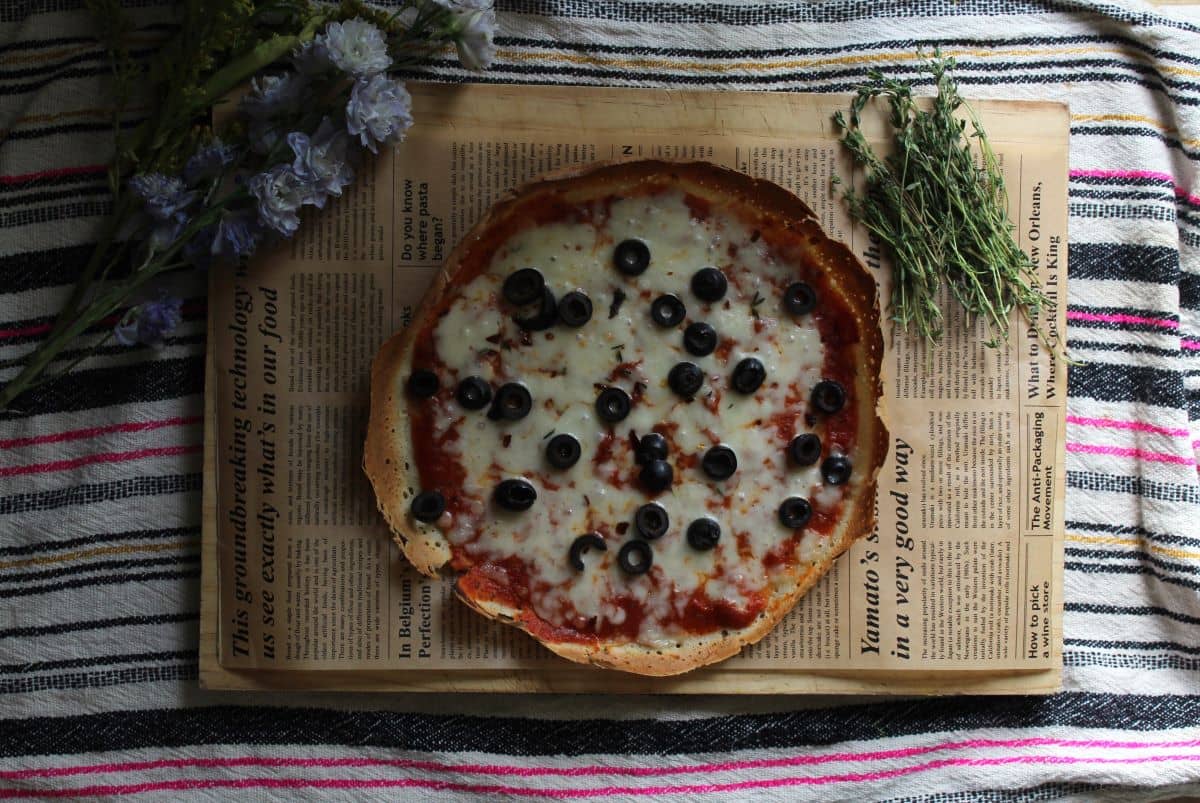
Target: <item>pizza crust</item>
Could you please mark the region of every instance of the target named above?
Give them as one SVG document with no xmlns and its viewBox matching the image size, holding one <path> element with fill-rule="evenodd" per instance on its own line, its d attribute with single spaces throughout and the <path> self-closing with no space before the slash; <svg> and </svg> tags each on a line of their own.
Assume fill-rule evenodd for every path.
<svg viewBox="0 0 1200 803">
<path fill-rule="evenodd" d="M 412 478 L 416 476 L 405 385 L 411 369 L 411 341 L 422 325 L 422 315 L 418 314 L 410 327 L 384 344 L 372 362 L 371 385 L 371 407 L 363 461 L 364 469 L 374 488 L 378 507 L 406 558 L 422 574 L 435 577 L 451 557 L 450 544 L 435 525 L 419 522 L 407 514 L 416 491 Z M 447 273 L 443 270 L 435 279 L 428 292 L 441 293 L 444 289 Z"/>
<path fill-rule="evenodd" d="M 775 184 L 705 162 L 644 161 L 593 165 L 559 171 L 515 190 L 499 201 L 455 248 L 431 284 L 410 325 L 383 345 L 372 363 L 371 409 L 362 465 L 375 490 L 378 506 L 404 555 L 417 570 L 432 577 L 450 570 L 451 546 L 436 525 L 420 523 L 409 515 L 409 506 L 419 487 L 407 406 L 406 380 L 411 371 L 414 339 L 442 309 L 456 267 L 496 222 L 505 219 L 517 203 L 536 193 L 556 193 L 564 187 L 592 198 L 609 188 L 673 176 L 686 189 L 731 197 L 802 232 L 856 319 L 860 339 L 857 346 L 855 388 L 851 397 L 858 406 L 858 429 L 853 465 L 866 477 L 858 493 L 843 500 L 842 517 L 831 536 L 831 551 L 800 576 L 791 576 L 791 588 L 773 591 L 766 608 L 749 626 L 737 631 L 679 638 L 675 650 L 661 650 L 635 643 L 588 643 L 540 638 L 533 611 L 469 595 L 456 583 L 457 596 L 480 614 L 520 627 L 557 654 L 569 660 L 646 675 L 662 676 L 677 674 L 730 657 L 765 636 L 855 540 L 873 530 L 876 477 L 888 453 L 888 434 L 880 414 L 882 341 L 876 283 L 845 245 L 827 238 L 810 209 L 798 198 Z"/>
</svg>

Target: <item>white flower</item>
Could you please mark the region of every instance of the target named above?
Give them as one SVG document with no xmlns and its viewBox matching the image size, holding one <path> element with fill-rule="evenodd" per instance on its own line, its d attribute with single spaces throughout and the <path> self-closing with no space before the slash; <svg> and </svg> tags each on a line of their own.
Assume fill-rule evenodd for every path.
<svg viewBox="0 0 1200 803">
<path fill-rule="evenodd" d="M 393 62 L 387 51 L 387 42 L 382 32 L 375 26 L 357 17 L 342 23 L 330 23 L 323 34 L 314 40 L 327 51 L 329 60 L 340 70 L 356 77 L 368 77 L 384 72 Z"/>
<path fill-rule="evenodd" d="M 493 63 L 496 52 L 494 37 L 496 26 L 495 11 L 490 0 L 457 0 L 444 6 L 450 9 L 454 17 L 452 28 L 460 62 L 466 69 L 478 71 L 489 68 Z"/>
<path fill-rule="evenodd" d="M 403 140 L 406 132 L 413 122 L 411 114 L 411 97 L 402 83 L 379 75 L 368 78 L 359 78 L 354 85 L 346 109 L 346 122 L 349 133 L 360 138 L 361 144 L 377 154 L 376 143 L 391 145 Z"/>
</svg>

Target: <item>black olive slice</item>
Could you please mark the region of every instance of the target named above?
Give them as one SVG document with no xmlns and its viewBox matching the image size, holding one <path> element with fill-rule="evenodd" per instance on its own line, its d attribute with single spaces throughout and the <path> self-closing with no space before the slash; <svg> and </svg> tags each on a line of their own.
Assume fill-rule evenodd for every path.
<svg viewBox="0 0 1200 803">
<path fill-rule="evenodd" d="M 519 420 L 528 415 L 532 408 L 532 399 L 529 390 L 523 385 L 519 383 L 506 383 L 497 390 L 491 407 L 488 413 L 488 417 L 494 420 Z"/>
<path fill-rule="evenodd" d="M 460 405 L 469 410 L 478 410 L 486 406 L 492 400 L 492 391 L 490 386 L 483 378 L 476 376 L 470 376 L 461 381 L 456 392 L 456 398 Z"/>
<path fill-rule="evenodd" d="M 558 319 L 558 313 L 556 299 L 552 291 L 545 287 L 542 291 L 538 312 L 531 316 L 513 316 L 513 320 L 520 328 L 530 331 L 541 331 L 551 328 Z"/>
<path fill-rule="evenodd" d="M 831 485 L 840 485 L 848 481 L 852 472 L 852 465 L 849 459 L 840 455 L 835 455 L 827 458 L 821 463 L 821 471 L 824 481 Z"/>
<path fill-rule="evenodd" d="M 567 469 L 574 465 L 579 459 L 581 455 L 581 447 L 579 441 L 569 434 L 559 434 L 550 439 L 545 451 L 548 462 L 554 467 L 560 469 Z"/>
<path fill-rule="evenodd" d="M 650 432 L 639 439 L 635 452 L 635 461 L 640 464 L 655 460 L 665 460 L 668 455 L 668 444 L 664 436 L 657 432 Z"/>
<path fill-rule="evenodd" d="M 634 524 L 639 534 L 644 538 L 650 540 L 657 539 L 666 533 L 669 528 L 669 516 L 665 508 L 656 503 L 648 503 L 640 507 L 635 514 Z"/>
<path fill-rule="evenodd" d="M 686 533 L 687 541 L 692 548 L 702 552 L 713 549 L 719 541 L 721 533 L 720 525 L 714 520 L 710 518 L 700 518 L 693 521 L 689 526 Z"/>
<path fill-rule="evenodd" d="M 502 286 L 502 294 L 506 301 L 514 305 L 520 306 L 532 303 L 542 296 L 545 286 L 544 276 L 535 268 L 524 268 L 514 272 L 507 277 Z"/>
<path fill-rule="evenodd" d="M 570 564 L 576 571 L 582 571 L 586 568 L 581 556 L 589 550 L 594 549 L 600 551 L 606 551 L 607 547 L 603 538 L 598 533 L 587 533 L 576 538 L 569 547 L 568 558 Z"/>
<path fill-rule="evenodd" d="M 731 384 L 734 390 L 743 394 L 750 394 L 756 391 L 762 384 L 766 377 L 766 371 L 761 361 L 756 358 L 750 357 L 742 360 L 737 364 L 731 378 Z"/>
<path fill-rule="evenodd" d="M 847 398 L 845 389 L 840 383 L 830 380 L 823 380 L 816 385 L 812 392 L 812 403 L 815 408 L 822 413 L 831 414 L 838 412 L 845 404 Z"/>
<path fill-rule="evenodd" d="M 820 458 L 822 450 L 822 445 L 819 437 L 811 433 L 804 433 L 793 438 L 788 447 L 788 453 L 793 463 L 798 466 L 808 466 L 816 463 Z"/>
<path fill-rule="evenodd" d="M 507 479 L 500 482 L 496 487 L 493 494 L 494 501 L 501 507 L 507 510 L 518 512 L 527 510 L 532 507 L 537 498 L 537 494 L 534 486 L 524 479 Z"/>
<path fill-rule="evenodd" d="M 812 517 L 812 508 L 807 499 L 800 497 L 789 497 L 782 502 L 778 510 L 778 517 L 782 525 L 791 529 L 798 529 L 804 527 Z"/>
<path fill-rule="evenodd" d="M 640 240 L 630 239 L 619 243 L 614 250 L 613 257 L 614 266 L 622 273 L 629 276 L 638 276 L 648 268 L 650 261 L 650 252 L 648 246 Z"/>
<path fill-rule="evenodd" d="M 558 315 L 561 322 L 565 325 L 571 327 L 580 327 L 587 323 L 592 317 L 593 307 L 591 300 L 586 294 L 578 291 L 571 291 L 562 297 L 558 304 Z"/>
<path fill-rule="evenodd" d="M 672 367 L 668 374 L 668 384 L 671 390 L 683 398 L 690 399 L 698 393 L 703 385 L 704 377 L 703 371 L 696 365 L 690 362 L 681 362 Z"/>
<path fill-rule="evenodd" d="M 686 315 L 686 308 L 681 299 L 672 294 L 664 294 L 656 298 L 652 303 L 650 313 L 652 320 L 661 327 L 674 327 L 683 321 Z"/>
<path fill-rule="evenodd" d="M 696 322 L 689 325 L 684 331 L 683 340 L 685 349 L 694 356 L 707 356 L 714 351 L 718 343 L 717 333 L 711 325 L 703 322 Z"/>
<path fill-rule="evenodd" d="M 638 575 L 646 573 L 651 567 L 653 563 L 653 551 L 647 542 L 639 540 L 633 540 L 622 546 L 618 553 L 618 564 L 623 571 L 632 575 Z"/>
<path fill-rule="evenodd" d="M 728 479 L 736 472 L 738 463 L 735 452 L 729 446 L 719 445 L 709 449 L 704 455 L 701 461 L 702 468 L 706 475 L 715 480 L 721 480 Z"/>
<path fill-rule="evenodd" d="M 666 460 L 654 459 L 646 463 L 639 473 L 639 479 L 647 491 L 655 493 L 665 490 L 673 483 L 673 468 Z"/>
<path fill-rule="evenodd" d="M 598 396 L 595 405 L 598 416 L 605 421 L 612 423 L 621 421 L 629 414 L 631 406 L 631 400 L 629 396 L 624 390 L 614 387 L 605 388 Z"/>
<path fill-rule="evenodd" d="M 440 382 L 436 374 L 429 370 L 419 369 L 412 372 L 407 383 L 407 390 L 412 396 L 422 399 L 429 398 L 435 395 L 440 387 Z"/>
<path fill-rule="evenodd" d="M 783 299 L 785 309 L 791 314 L 797 316 L 810 314 L 816 306 L 816 294 L 812 287 L 803 282 L 796 282 L 789 285 L 785 290 Z"/>
<path fill-rule="evenodd" d="M 691 279 L 691 289 L 694 295 L 703 301 L 711 303 L 721 300 L 727 294 L 728 282 L 724 274 L 718 269 L 714 267 L 705 267 L 696 272 Z"/>
<path fill-rule="evenodd" d="M 414 518 L 423 522 L 434 522 L 445 512 L 446 506 L 445 498 L 439 491 L 432 491 L 424 491 L 416 495 L 411 504 L 411 512 Z"/>
</svg>

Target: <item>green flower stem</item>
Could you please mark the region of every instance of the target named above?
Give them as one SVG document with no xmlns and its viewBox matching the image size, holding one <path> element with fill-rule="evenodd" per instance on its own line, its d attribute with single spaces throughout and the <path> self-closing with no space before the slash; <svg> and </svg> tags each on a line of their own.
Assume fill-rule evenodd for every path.
<svg viewBox="0 0 1200 803">
<path fill-rule="evenodd" d="M 121 224 L 132 208 L 131 200 L 129 194 L 122 194 L 109 218 L 105 222 L 100 241 L 93 250 L 88 262 L 76 283 L 70 296 L 60 311 L 54 329 L 61 327 L 75 315 L 88 287 L 103 263 L 106 253 L 113 243 Z M 105 273 L 109 270 L 106 266 Z"/>
<path fill-rule="evenodd" d="M 105 291 L 73 318 L 59 318 L 67 323 L 52 333 L 44 343 L 33 353 L 25 364 L 20 374 L 0 389 L 0 410 L 4 410 L 20 395 L 40 383 L 40 377 L 63 349 L 88 329 L 117 310 L 130 294 L 166 268 L 147 268 Z"/>
<path fill-rule="evenodd" d="M 192 221 L 172 246 L 158 254 L 128 277 L 110 286 L 74 316 L 60 315 L 48 338 L 29 357 L 19 374 L 0 389 L 0 411 L 6 410 L 18 396 L 42 383 L 44 379 L 42 375 L 62 350 L 89 328 L 118 310 L 136 291 L 161 273 L 182 266 L 176 258 L 186 243 L 200 230 L 216 221 L 219 216 L 230 204 L 247 197 L 247 191 L 240 187 L 213 203 L 203 214 Z"/>
<path fill-rule="evenodd" d="M 317 31 L 331 18 L 327 15 L 319 13 L 311 17 L 300 32 L 294 35 L 275 36 L 259 44 L 248 52 L 226 65 L 211 76 L 203 87 L 198 106 L 206 109 L 222 99 L 256 73 L 287 55 L 300 45 L 314 38 Z"/>
<path fill-rule="evenodd" d="M 58 314 L 47 338 L 25 365 L 20 373 L 0 390 L 0 411 L 6 409 L 10 401 L 21 393 L 42 383 L 37 377 L 71 339 L 67 338 L 63 345 L 56 345 L 63 333 L 70 329 L 78 318 L 80 306 L 98 271 L 102 280 L 128 251 L 129 243 L 123 243 L 105 263 L 104 256 L 111 247 L 121 223 L 131 206 L 129 195 L 123 195 L 116 208 L 107 220 L 101 234 L 101 240 L 94 249 L 70 296 Z M 51 352 L 49 360 L 43 361 L 37 359 L 43 351 Z"/>
</svg>

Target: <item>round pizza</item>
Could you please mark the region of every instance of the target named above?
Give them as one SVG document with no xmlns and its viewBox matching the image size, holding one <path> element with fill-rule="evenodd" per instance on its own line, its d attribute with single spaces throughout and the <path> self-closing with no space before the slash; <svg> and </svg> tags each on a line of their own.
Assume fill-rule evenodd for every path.
<svg viewBox="0 0 1200 803">
<path fill-rule="evenodd" d="M 828 238 L 803 202 L 779 186 L 710 164 L 640 161 L 608 164 L 553 176 L 522 188 L 495 206 L 453 251 L 407 329 L 384 344 L 373 365 L 370 418 L 364 463 L 384 515 L 407 559 L 422 573 L 453 575 L 458 597 L 484 615 L 515 625 L 566 659 L 650 675 L 670 675 L 727 658 L 767 634 L 854 540 L 874 527 L 875 479 L 888 445 L 879 412 L 881 344 L 876 283 L 845 246 Z"/>
</svg>

